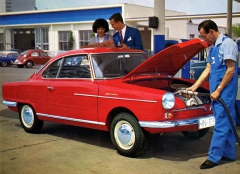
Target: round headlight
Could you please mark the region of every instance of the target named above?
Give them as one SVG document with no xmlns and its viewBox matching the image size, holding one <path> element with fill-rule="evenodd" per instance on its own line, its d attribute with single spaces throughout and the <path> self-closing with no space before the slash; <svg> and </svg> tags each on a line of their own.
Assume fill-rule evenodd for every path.
<svg viewBox="0 0 240 174">
<path fill-rule="evenodd" d="M 175 101 L 174 94 L 170 92 L 168 92 L 164 94 L 162 100 L 162 104 L 165 109 L 169 109 L 173 108 L 174 104 L 175 106 Z"/>
</svg>

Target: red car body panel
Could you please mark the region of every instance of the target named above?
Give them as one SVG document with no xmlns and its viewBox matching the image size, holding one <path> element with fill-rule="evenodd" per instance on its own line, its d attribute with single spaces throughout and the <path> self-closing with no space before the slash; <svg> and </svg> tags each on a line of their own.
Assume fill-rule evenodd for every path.
<svg viewBox="0 0 240 174">
<path fill-rule="evenodd" d="M 42 74 L 56 60 L 70 56 L 79 55 L 86 55 L 90 58 L 92 54 L 130 53 L 145 54 L 138 50 L 111 48 L 92 48 L 69 51 L 54 57 L 38 72 L 34 74 L 25 82 L 16 82 L 4 83 L 2 88 L 4 101 L 11 101 L 17 103 L 16 107 L 8 106 L 11 110 L 18 111 L 18 106 L 24 103 L 31 105 L 34 109 L 39 119 L 44 120 L 104 130 L 109 130 L 111 122 L 114 116 L 121 111 L 125 111 L 132 114 L 140 122 L 164 122 L 182 120 L 192 118 L 196 118 L 212 114 L 209 104 L 203 104 L 202 107 L 188 110 L 182 99 L 175 97 L 175 106 L 171 109 L 165 109 L 162 104 L 162 98 L 172 84 L 177 84 L 182 83 L 189 86 L 194 83 L 194 80 L 176 78 L 167 76 L 173 76 L 191 58 L 207 46 L 199 40 L 193 40 L 182 44 L 170 47 L 162 51 L 151 57 L 135 68 L 124 77 L 116 78 L 103 78 L 98 79 L 93 77 L 89 78 L 44 78 Z M 192 125 L 184 125 L 180 127 L 157 128 L 149 127 L 142 127 L 151 133 L 172 132 L 190 130 L 197 130 L 197 124 Z M 176 115 L 172 118 L 166 119 L 165 114 L 170 112 Z M 208 83 L 201 86 L 202 90 L 208 91 Z M 91 67 L 91 72 L 94 70 Z M 141 74 L 145 74 L 143 77 Z"/>
</svg>

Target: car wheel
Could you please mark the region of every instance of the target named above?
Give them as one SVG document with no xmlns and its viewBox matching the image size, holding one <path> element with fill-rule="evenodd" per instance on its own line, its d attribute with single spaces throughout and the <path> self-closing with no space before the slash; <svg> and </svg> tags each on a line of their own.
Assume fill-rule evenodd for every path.
<svg viewBox="0 0 240 174">
<path fill-rule="evenodd" d="M 7 62 L 3 62 L 2 61 L 1 66 L 6 67 L 8 66 L 8 63 Z"/>
<path fill-rule="evenodd" d="M 204 137 L 208 132 L 210 128 L 204 128 L 206 129 L 202 129 L 197 131 L 183 131 L 182 134 L 186 137 L 190 139 L 198 139 Z"/>
<path fill-rule="evenodd" d="M 111 139 L 119 154 L 129 157 L 135 157 L 139 155 L 145 150 L 147 143 L 146 137 L 136 118 L 131 115 L 132 114 L 124 113 L 120 113 L 116 115 L 112 121 L 111 125 L 110 130 Z"/>
<path fill-rule="evenodd" d="M 36 115 L 35 112 L 31 106 L 27 105 L 23 105 L 20 109 L 19 115 L 21 124 L 24 130 L 29 133 L 36 133 L 40 131 L 43 126 L 43 121 L 39 120 Z"/>
<path fill-rule="evenodd" d="M 33 64 L 33 62 L 32 61 L 28 61 L 25 66 L 28 68 L 32 68 Z"/>
<path fill-rule="evenodd" d="M 25 66 L 23 65 L 17 65 L 18 68 L 23 68 Z"/>
</svg>

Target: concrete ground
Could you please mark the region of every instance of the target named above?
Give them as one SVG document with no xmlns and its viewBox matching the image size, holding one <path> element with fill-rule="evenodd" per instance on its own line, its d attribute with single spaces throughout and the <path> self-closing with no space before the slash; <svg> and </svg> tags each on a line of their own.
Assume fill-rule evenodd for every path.
<svg viewBox="0 0 240 174">
<path fill-rule="evenodd" d="M 45 173 L 52 174 L 60 174 L 64 173 L 81 174 L 156 174 L 199 174 L 203 173 L 214 174 L 218 173 L 231 174 L 235 174 L 240 173 L 240 148 L 237 144 L 237 156 L 234 162 L 221 161 L 219 166 L 205 170 L 200 170 L 199 166 L 205 161 L 212 135 L 212 129 L 206 136 L 199 140 L 190 140 L 186 138 L 180 133 L 169 133 L 161 135 L 153 135 L 148 137 L 148 144 L 146 149 L 142 155 L 136 158 L 130 158 L 124 157 L 118 154 L 111 143 L 110 136 L 108 132 L 94 130 L 60 124 L 45 122 L 42 131 L 38 134 L 30 134 L 25 132 L 22 128 L 18 118 L 18 114 L 10 110 L 5 106 L 0 103 L 0 174 L 41 174 Z M 35 67 L 31 69 L 11 67 L 0 67 L 0 85 L 8 81 L 14 81 L 25 80 L 39 67 Z M 2 104 L 2 94 L 0 90 L 0 101 Z M 240 127 L 237 127 L 238 134 L 240 135 Z"/>
</svg>

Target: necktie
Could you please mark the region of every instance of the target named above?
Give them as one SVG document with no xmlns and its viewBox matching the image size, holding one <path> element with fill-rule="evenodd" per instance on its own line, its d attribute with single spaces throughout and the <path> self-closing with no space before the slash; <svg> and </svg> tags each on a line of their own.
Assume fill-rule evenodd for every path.
<svg viewBox="0 0 240 174">
<path fill-rule="evenodd" d="M 121 44 L 123 44 L 123 40 L 122 31 L 120 29 L 120 40 Z"/>
</svg>

